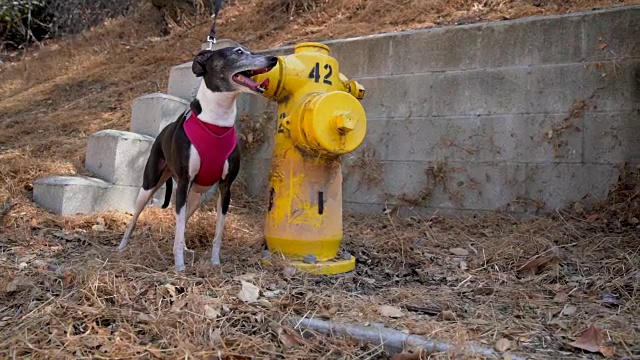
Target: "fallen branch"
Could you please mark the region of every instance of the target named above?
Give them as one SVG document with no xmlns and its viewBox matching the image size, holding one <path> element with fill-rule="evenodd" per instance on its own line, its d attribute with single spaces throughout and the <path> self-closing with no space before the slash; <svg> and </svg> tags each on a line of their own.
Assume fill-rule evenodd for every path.
<svg viewBox="0 0 640 360">
<path fill-rule="evenodd" d="M 396 330 L 377 325 L 366 326 L 351 324 L 340 324 L 322 320 L 299 317 L 291 317 L 286 320 L 293 326 L 298 328 L 314 330 L 326 334 L 330 334 L 345 335 L 377 345 L 382 346 L 384 350 L 392 354 L 401 353 L 406 346 L 413 348 L 419 347 L 431 353 L 438 352 L 446 352 L 456 349 L 454 345 L 438 341 L 426 339 L 419 336 L 406 334 Z M 466 345 L 462 349 L 465 353 L 501 359 L 502 355 L 494 350 L 476 345 Z M 525 359 L 511 354 L 511 359 L 516 360 L 523 360 Z"/>
</svg>

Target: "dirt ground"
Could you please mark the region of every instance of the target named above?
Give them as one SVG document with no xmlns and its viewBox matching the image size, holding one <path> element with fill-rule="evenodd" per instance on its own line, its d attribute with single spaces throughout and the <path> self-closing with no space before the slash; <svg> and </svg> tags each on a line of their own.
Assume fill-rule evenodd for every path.
<svg viewBox="0 0 640 360">
<path fill-rule="evenodd" d="M 81 358 L 86 357 L 133 358 L 310 358 L 390 359 L 379 347 L 342 337 L 303 333 L 281 321 L 295 315 L 362 324 L 381 323 L 389 327 L 462 346 L 468 342 L 502 349 L 532 358 L 640 358 L 640 239 L 640 178 L 637 169 L 628 169 L 606 201 L 590 210 L 579 205 L 548 216 L 519 220 L 502 213 L 455 220 L 436 216 L 399 218 L 394 211 L 372 216 L 346 214 L 344 248 L 359 258 L 355 273 L 332 277 L 303 275 L 276 261 L 271 268 L 260 263 L 264 201 L 242 197 L 242 181 L 238 181 L 222 248 L 222 267 L 214 268 L 208 264 L 216 211 L 208 204 L 188 226 L 189 265 L 184 275 L 172 272 L 173 211 L 149 209 L 144 213 L 129 248 L 122 255 L 113 252 L 131 215 L 115 213 L 62 217 L 50 214 L 31 203 L 33 180 L 53 174 L 86 174 L 83 165 L 87 136 L 105 128 L 128 130 L 131 101 L 142 94 L 165 90 L 170 67 L 193 58 L 208 30 L 209 19 L 161 38 L 143 9 L 129 18 L 115 20 L 77 37 L 51 41 L 22 53 L 4 54 L 0 72 L 0 352 L 2 358 Z M 221 11 L 220 34 L 256 49 L 296 42 L 468 22 L 550 14 L 635 3 L 639 1 L 465 1 L 378 1 L 350 0 L 304 1 L 241 0 Z M 244 281 L 260 288 L 260 300 L 247 304 L 238 297 Z M 432 354 L 432 358 L 469 358 L 455 352 Z M 400 317 L 381 315 L 382 305 L 391 305 Z M 419 353 L 398 358 L 419 359 Z"/>
</svg>

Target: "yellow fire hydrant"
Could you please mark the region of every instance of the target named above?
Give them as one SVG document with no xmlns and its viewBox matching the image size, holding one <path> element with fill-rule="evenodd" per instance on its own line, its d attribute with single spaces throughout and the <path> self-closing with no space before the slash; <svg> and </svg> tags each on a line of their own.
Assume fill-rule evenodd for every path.
<svg viewBox="0 0 640 360">
<path fill-rule="evenodd" d="M 296 45 L 294 54 L 278 57 L 278 65 L 266 73 L 254 76 L 253 80 L 262 84 L 269 84 L 263 95 L 278 102 L 278 112 L 271 169 L 265 232 L 266 243 L 270 254 L 280 253 L 299 270 L 323 274 L 336 274 L 352 271 L 355 267 L 355 258 L 347 252 L 338 254 L 343 235 L 342 222 L 342 180 L 340 156 L 353 151 L 363 142 L 366 131 L 366 113 L 359 101 L 364 97 L 365 90 L 361 85 L 340 73 L 338 61 L 329 55 L 330 49 L 325 44 L 307 42 Z"/>
</svg>

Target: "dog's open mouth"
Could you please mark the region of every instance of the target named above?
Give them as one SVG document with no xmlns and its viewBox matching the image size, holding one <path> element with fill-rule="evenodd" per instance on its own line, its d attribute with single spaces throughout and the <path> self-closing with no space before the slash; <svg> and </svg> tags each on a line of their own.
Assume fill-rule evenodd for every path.
<svg viewBox="0 0 640 360">
<path fill-rule="evenodd" d="M 255 82 L 250 78 L 254 76 L 265 73 L 271 70 L 272 67 L 258 69 L 241 71 L 237 73 L 232 76 L 233 81 L 252 90 L 257 92 L 262 93 L 266 90 L 269 84 L 269 79 L 267 78 L 260 83 Z"/>
</svg>

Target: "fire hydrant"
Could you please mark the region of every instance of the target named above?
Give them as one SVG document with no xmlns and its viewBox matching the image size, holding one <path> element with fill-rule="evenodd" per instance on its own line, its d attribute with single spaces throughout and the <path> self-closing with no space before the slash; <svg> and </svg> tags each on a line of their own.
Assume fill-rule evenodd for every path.
<svg viewBox="0 0 640 360">
<path fill-rule="evenodd" d="M 281 254 L 299 270 L 322 274 L 336 274 L 352 271 L 355 267 L 355 258 L 346 251 L 338 254 L 343 236 L 342 207 L 342 180 L 340 156 L 351 152 L 360 146 L 364 139 L 366 131 L 366 113 L 359 101 L 364 97 L 365 89 L 357 82 L 349 79 L 340 73 L 338 61 L 329 55 L 330 47 L 319 43 L 306 42 L 296 45 L 294 54 L 278 57 L 278 65 L 266 73 L 254 76 L 253 80 L 261 84 L 269 84 L 263 95 L 278 102 L 277 120 L 271 168 L 265 231 L 268 254 Z"/>
</svg>

